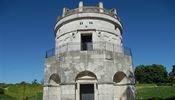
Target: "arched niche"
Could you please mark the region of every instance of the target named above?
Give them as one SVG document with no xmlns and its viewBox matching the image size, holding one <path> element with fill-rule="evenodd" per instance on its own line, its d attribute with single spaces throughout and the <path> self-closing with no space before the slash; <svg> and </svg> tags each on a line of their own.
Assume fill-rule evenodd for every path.
<svg viewBox="0 0 175 100">
<path fill-rule="evenodd" d="M 98 88 L 97 79 L 96 75 L 92 72 L 88 71 L 83 71 L 79 73 L 78 73 L 76 77 L 75 78 L 76 86 L 75 84 L 76 92 L 76 97 L 77 99 L 75 100 L 86 100 L 82 98 L 87 98 L 87 94 L 89 99 L 90 97 L 91 99 L 89 100 L 98 100 L 97 90 Z M 95 99 L 92 99 L 93 98 Z"/>
<path fill-rule="evenodd" d="M 60 78 L 58 74 L 55 73 L 51 75 L 49 79 L 49 84 L 59 84 L 61 82 Z"/>
<path fill-rule="evenodd" d="M 120 71 L 118 72 L 116 72 L 113 78 L 113 82 L 118 83 L 122 82 L 122 79 L 123 81 L 126 77 L 126 74 L 124 72 Z"/>
<path fill-rule="evenodd" d="M 75 81 L 80 80 L 84 80 L 82 79 L 86 80 L 91 79 L 97 80 L 97 79 L 96 75 L 92 72 L 88 71 L 82 71 L 84 72 L 80 72 L 79 75 L 78 73 L 75 79 Z"/>
</svg>

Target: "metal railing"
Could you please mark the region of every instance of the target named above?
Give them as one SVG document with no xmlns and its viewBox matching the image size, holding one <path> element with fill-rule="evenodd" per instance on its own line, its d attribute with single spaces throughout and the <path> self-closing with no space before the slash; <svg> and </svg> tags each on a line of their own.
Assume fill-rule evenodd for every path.
<svg viewBox="0 0 175 100">
<path fill-rule="evenodd" d="M 116 15 L 113 10 L 107 10 L 103 8 L 96 7 L 92 6 L 85 6 L 83 7 L 70 10 L 67 10 L 65 13 L 64 17 L 71 15 L 79 13 L 101 13 L 117 18 L 119 21 L 119 19 Z M 62 19 L 63 17 L 59 17 L 58 20 Z"/>
<path fill-rule="evenodd" d="M 121 46 L 107 42 L 96 42 L 84 44 L 72 42 L 70 43 L 68 43 L 60 45 L 56 48 L 53 48 L 47 51 L 46 52 L 46 56 L 45 56 L 46 58 L 58 55 L 62 53 L 73 51 L 108 51 L 116 53 L 123 53 L 121 54 L 132 56 L 131 51 L 131 49 L 126 47 Z"/>
</svg>

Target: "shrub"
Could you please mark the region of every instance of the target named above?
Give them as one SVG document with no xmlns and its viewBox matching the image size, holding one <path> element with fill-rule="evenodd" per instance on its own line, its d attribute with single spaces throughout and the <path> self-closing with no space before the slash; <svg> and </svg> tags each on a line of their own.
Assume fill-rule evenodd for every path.
<svg viewBox="0 0 175 100">
<path fill-rule="evenodd" d="M 10 84 L 0 83 L 0 87 L 3 88 L 7 88 L 9 85 Z"/>
<path fill-rule="evenodd" d="M 153 97 L 149 99 L 147 100 L 164 100 L 164 99 L 157 97 Z"/>
<path fill-rule="evenodd" d="M 157 83 L 157 86 L 173 86 L 173 84 L 171 83 Z"/>
<path fill-rule="evenodd" d="M 4 94 L 4 88 L 1 88 L 0 86 L 0 94 Z"/>
</svg>

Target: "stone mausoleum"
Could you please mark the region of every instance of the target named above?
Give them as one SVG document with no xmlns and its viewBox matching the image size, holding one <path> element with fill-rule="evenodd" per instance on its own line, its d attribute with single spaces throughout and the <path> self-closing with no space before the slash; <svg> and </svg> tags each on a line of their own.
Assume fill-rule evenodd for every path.
<svg viewBox="0 0 175 100">
<path fill-rule="evenodd" d="M 55 48 L 47 51 L 45 61 L 45 78 L 44 85 L 43 100 L 134 100 L 135 98 L 134 78 L 133 69 L 131 50 L 123 46 L 122 37 L 122 32 L 123 28 L 120 20 L 117 14 L 116 9 L 107 10 L 103 8 L 103 3 L 99 2 L 96 6 L 84 6 L 83 2 L 79 2 L 79 7 L 75 9 L 64 8 L 62 16 L 58 17 L 58 19 L 54 29 L 55 33 Z"/>
</svg>

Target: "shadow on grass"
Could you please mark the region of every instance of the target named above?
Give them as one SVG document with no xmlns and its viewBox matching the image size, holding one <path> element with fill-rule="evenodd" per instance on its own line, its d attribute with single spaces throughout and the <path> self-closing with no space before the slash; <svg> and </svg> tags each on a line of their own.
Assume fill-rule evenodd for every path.
<svg viewBox="0 0 175 100">
<path fill-rule="evenodd" d="M 16 99 L 10 96 L 4 94 L 0 94 L 0 100 L 16 100 Z"/>
<path fill-rule="evenodd" d="M 166 99 L 155 97 L 148 99 L 138 99 L 141 100 L 175 100 L 175 97 L 166 98 Z"/>
</svg>

